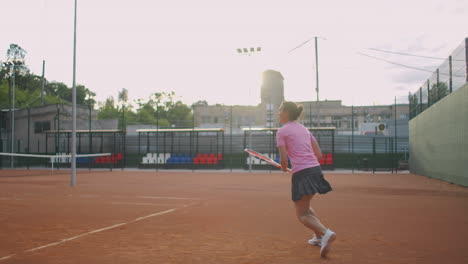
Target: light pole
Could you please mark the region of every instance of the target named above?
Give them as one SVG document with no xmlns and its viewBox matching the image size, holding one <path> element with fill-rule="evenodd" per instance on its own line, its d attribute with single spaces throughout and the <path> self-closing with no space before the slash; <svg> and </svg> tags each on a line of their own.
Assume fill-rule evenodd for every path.
<svg viewBox="0 0 468 264">
<path fill-rule="evenodd" d="M 16 152 L 14 150 L 15 143 L 14 145 L 15 137 L 15 73 L 16 71 L 14 63 L 13 66 L 12 85 L 12 103 L 11 122 L 11 150 L 10 152 L 12 153 Z M 14 166 L 14 158 L 12 155 L 11 160 L 11 168 L 15 167 Z"/>
<path fill-rule="evenodd" d="M 76 77 L 76 33 L 77 11 L 77 0 L 74 0 L 74 28 L 73 51 L 73 75 L 72 98 L 72 142 L 71 165 L 71 186 L 76 186 L 76 115 Z"/>
<path fill-rule="evenodd" d="M 237 48 L 237 50 L 238 54 L 242 55 L 246 55 L 250 56 L 255 53 L 261 52 L 262 48 L 261 47 L 257 47 L 257 48 L 252 47 L 250 48 Z M 252 120 L 249 120 L 249 149 L 252 149 Z M 252 172 L 252 159 L 249 154 L 249 172 Z"/>
<path fill-rule="evenodd" d="M 291 52 L 299 48 L 309 42 L 313 39 L 315 40 L 315 60 L 316 68 L 315 66 L 316 72 L 316 92 L 317 100 L 316 98 L 317 116 L 317 126 L 320 127 L 320 119 L 319 92 L 319 81 L 318 62 L 318 38 L 320 38 L 326 40 L 325 38 L 315 36 L 315 37 L 309 39 L 304 42 L 298 46 L 290 50 L 289 52 Z"/>
</svg>

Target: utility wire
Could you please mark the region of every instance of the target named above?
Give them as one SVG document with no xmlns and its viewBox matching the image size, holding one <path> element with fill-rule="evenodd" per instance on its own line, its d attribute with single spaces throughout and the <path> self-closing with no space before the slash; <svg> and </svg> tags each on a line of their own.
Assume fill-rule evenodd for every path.
<svg viewBox="0 0 468 264">
<path fill-rule="evenodd" d="M 443 58 L 427 56 L 418 55 L 405 53 L 389 51 L 373 48 L 368 48 L 371 50 L 387 53 L 402 55 L 406 56 L 410 56 L 423 58 L 432 59 L 444 60 L 448 60 L 448 58 Z M 457 60 L 453 59 L 453 61 L 465 61 L 463 60 Z"/>
<path fill-rule="evenodd" d="M 326 38 L 317 36 L 315 37 L 313 37 L 305 41 L 301 44 L 294 48 L 288 51 L 288 53 L 289 53 L 299 48 L 312 40 L 316 38 L 318 38 L 322 39 L 327 40 Z"/>
<path fill-rule="evenodd" d="M 311 38 L 305 41 L 301 44 L 294 48 L 288 51 L 288 53 L 289 53 L 295 50 L 304 45 L 313 39 L 315 38 Z"/>
<path fill-rule="evenodd" d="M 399 66 L 413 69 L 427 72 L 434 73 L 434 71 L 432 71 L 416 67 L 411 66 L 398 63 L 393 62 L 379 58 L 369 55 L 359 52 L 356 53 L 359 54 L 359 55 L 369 57 L 378 60 L 382 61 Z M 465 78 L 465 76 L 453 75 L 451 76 L 454 77 Z M 439 72 L 440 75 L 445 75 L 450 76 L 450 74 Z"/>
</svg>

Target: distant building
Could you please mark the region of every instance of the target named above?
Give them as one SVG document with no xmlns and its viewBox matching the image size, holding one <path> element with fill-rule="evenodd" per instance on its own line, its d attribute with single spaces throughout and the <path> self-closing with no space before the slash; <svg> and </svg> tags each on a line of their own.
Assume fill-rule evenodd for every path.
<svg viewBox="0 0 468 264">
<path fill-rule="evenodd" d="M 62 105 L 47 105 L 31 108 L 28 113 L 28 109 L 20 109 L 15 110 L 15 131 L 14 135 L 15 141 L 15 148 L 14 152 L 45 152 L 45 131 L 56 130 L 70 130 L 72 127 L 72 105 L 60 104 Z M 77 130 L 86 130 L 90 128 L 94 130 L 109 129 L 116 129 L 118 125 L 118 120 L 97 120 L 97 110 L 91 110 L 86 106 L 77 105 Z M 11 130 L 10 113 L 8 109 L 4 109 L 1 113 L 0 118 L 0 152 L 10 152 L 11 146 Z M 50 145 L 48 150 L 51 150 Z M 91 122 L 89 121 L 91 116 Z"/>
<path fill-rule="evenodd" d="M 409 104 L 386 105 L 366 106 L 354 106 L 354 117 L 352 111 L 353 107 L 342 105 L 342 100 L 335 100 L 333 101 L 320 101 L 318 105 L 320 109 L 320 126 L 333 126 L 337 128 L 337 133 L 342 134 L 347 134 L 352 132 L 352 122 L 354 118 L 354 131 L 362 135 L 366 135 L 378 132 L 378 134 L 390 135 L 392 133 L 386 128 L 394 125 L 395 121 L 395 107 L 396 109 L 396 114 L 397 126 L 401 126 L 402 124 L 406 124 L 406 128 L 401 128 L 406 131 L 409 118 Z M 317 114 L 317 102 L 313 101 L 304 101 L 296 103 L 303 105 L 304 109 L 302 120 L 303 124 L 308 127 L 314 127 L 318 126 Z M 380 130 L 379 127 L 382 123 L 385 127 L 385 129 Z"/>
<path fill-rule="evenodd" d="M 306 101 L 296 102 L 303 106 L 304 110 L 300 119 L 303 124 L 308 127 L 318 127 L 317 112 L 317 105 L 320 109 L 320 126 L 335 126 L 338 134 L 351 134 L 352 128 L 352 119 L 354 118 L 354 130 L 356 134 L 367 135 L 375 134 L 386 135 L 393 135 L 393 131 L 395 126 L 395 107 L 398 131 L 401 131 L 399 136 L 408 136 L 408 128 L 409 108 L 408 104 L 366 106 L 354 106 L 354 117 L 352 113 L 352 107 L 343 105 L 341 100 L 325 100 L 318 103 L 315 101 Z M 284 78 L 281 73 L 273 70 L 268 70 L 263 73 L 263 82 L 261 88 L 261 103 L 256 106 L 236 106 L 197 104 L 194 105 L 194 112 L 195 126 L 203 128 L 224 128 L 229 132 L 231 127 L 230 118 L 232 108 L 232 123 L 233 133 L 241 133 L 241 128 L 252 127 L 279 127 L 278 117 L 277 113 L 280 105 L 284 100 Z"/>
<path fill-rule="evenodd" d="M 263 79 L 261 89 L 261 102 L 259 107 L 262 114 L 265 118 L 265 127 L 278 127 L 279 125 L 278 119 L 276 118 L 276 114 L 281 104 L 284 100 L 284 78 L 280 72 L 272 70 L 268 70 L 263 73 Z"/>
</svg>

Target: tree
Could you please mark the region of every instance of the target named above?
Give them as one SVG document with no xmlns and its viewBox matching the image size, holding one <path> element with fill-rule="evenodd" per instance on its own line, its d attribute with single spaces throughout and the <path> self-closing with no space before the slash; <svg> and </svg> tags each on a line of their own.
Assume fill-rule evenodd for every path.
<svg viewBox="0 0 468 264">
<path fill-rule="evenodd" d="M 194 103 L 193 102 L 193 106 L 208 106 L 208 102 L 205 100 L 200 100 Z"/>
<path fill-rule="evenodd" d="M 440 82 L 432 84 L 431 88 L 429 92 L 429 97 L 430 103 L 431 105 L 435 103 L 444 97 L 449 93 L 447 84 L 443 82 Z"/>
<path fill-rule="evenodd" d="M 45 89 L 46 93 L 52 96 L 52 97 L 56 97 L 58 101 L 62 103 L 66 102 L 71 103 L 72 101 L 72 88 L 67 87 L 67 85 L 63 83 L 59 82 L 51 82 L 46 85 Z M 93 109 L 96 102 L 94 98 L 96 94 L 88 89 L 83 85 L 78 84 L 76 87 L 76 103 L 79 105 L 90 105 Z"/>
<path fill-rule="evenodd" d="M 8 69 L 8 73 L 10 77 L 11 77 L 13 73 L 23 75 L 29 72 L 29 70 L 26 65 L 25 62 L 25 58 L 27 51 L 22 48 L 17 44 L 10 44 L 9 48 L 7 51 L 7 59 L 2 65 Z"/>
<path fill-rule="evenodd" d="M 126 129 L 128 122 L 133 122 L 133 120 L 126 120 L 129 118 L 134 118 L 134 117 L 131 113 L 131 105 L 128 105 L 128 89 L 124 88 L 118 93 L 118 98 L 120 105 L 121 118 L 119 118 L 119 128 L 122 129 Z"/>
<path fill-rule="evenodd" d="M 41 104 L 42 77 L 30 73 L 25 61 L 26 51 L 16 44 L 10 44 L 5 62 L 1 62 L 0 75 L 0 104 L 1 106 L 12 105 L 10 101 L 12 97 L 11 92 L 13 76 L 15 79 L 15 108 L 33 107 Z M 45 88 L 44 101 L 47 104 L 63 103 L 67 102 L 71 103 L 72 99 L 72 90 L 63 83 L 57 82 L 47 83 Z M 96 102 L 94 99 L 95 93 L 91 91 L 83 85 L 77 85 L 77 104 L 94 106 Z"/>
<path fill-rule="evenodd" d="M 168 93 L 165 92 L 152 94 L 148 99 L 139 99 L 135 100 L 137 107 L 135 111 L 132 110 L 132 105 L 128 101 L 128 90 L 124 88 L 118 94 L 120 108 L 116 105 L 113 97 L 109 97 L 106 102 L 100 104 L 98 118 L 103 119 L 111 118 L 120 120 L 119 127 L 123 128 L 127 125 L 136 124 L 158 125 L 160 127 L 186 127 L 190 123 L 191 125 L 192 115 L 191 108 L 178 99 L 173 91 Z"/>
<path fill-rule="evenodd" d="M 410 92 L 408 100 L 409 99 L 410 112 L 410 116 L 412 117 L 416 116 L 419 110 L 418 106 L 419 102 L 419 100 L 417 94 L 412 95 Z"/>
<path fill-rule="evenodd" d="M 187 127 L 192 118 L 192 112 L 190 107 L 183 103 L 180 99 L 176 98 L 176 94 L 173 92 L 166 93 L 165 91 L 161 93 L 154 93 L 150 99 L 158 110 L 158 116 L 163 120 L 167 120 L 171 126 L 182 127 Z"/>
<path fill-rule="evenodd" d="M 114 99 L 111 95 L 110 97 L 108 97 L 104 103 L 100 103 L 100 105 L 98 111 L 98 119 L 118 119 L 119 117 L 119 113 L 118 109 L 115 105 Z"/>
</svg>

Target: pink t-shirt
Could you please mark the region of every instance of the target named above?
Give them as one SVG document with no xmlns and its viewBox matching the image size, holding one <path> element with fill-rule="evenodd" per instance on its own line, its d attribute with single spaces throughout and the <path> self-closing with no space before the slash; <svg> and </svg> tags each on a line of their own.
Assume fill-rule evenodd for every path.
<svg viewBox="0 0 468 264">
<path fill-rule="evenodd" d="M 292 165 L 292 173 L 308 168 L 319 166 L 320 164 L 315 155 L 313 151 L 312 144 L 311 142 L 316 140 L 310 131 L 309 131 L 302 125 L 294 121 L 292 121 L 287 123 L 277 131 L 276 138 L 277 142 L 277 146 L 286 146 L 287 153 Z"/>
</svg>

